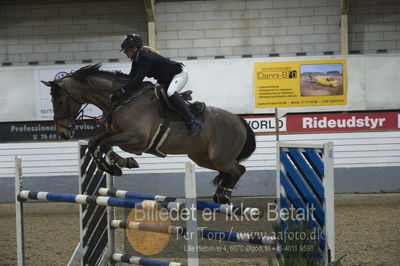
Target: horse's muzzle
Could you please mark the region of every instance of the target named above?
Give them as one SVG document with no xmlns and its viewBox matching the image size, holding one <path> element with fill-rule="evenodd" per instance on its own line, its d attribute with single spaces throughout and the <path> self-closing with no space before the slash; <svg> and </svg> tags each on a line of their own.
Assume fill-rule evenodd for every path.
<svg viewBox="0 0 400 266">
<path fill-rule="evenodd" d="M 71 123 L 64 124 L 58 123 L 56 123 L 55 128 L 56 126 L 56 131 L 57 135 L 61 137 L 64 140 L 69 140 L 73 137 L 74 131 L 74 125 Z"/>
<path fill-rule="evenodd" d="M 70 138 L 70 136 L 65 134 L 64 132 L 61 132 L 60 135 L 61 138 L 65 140 L 69 140 Z"/>
</svg>

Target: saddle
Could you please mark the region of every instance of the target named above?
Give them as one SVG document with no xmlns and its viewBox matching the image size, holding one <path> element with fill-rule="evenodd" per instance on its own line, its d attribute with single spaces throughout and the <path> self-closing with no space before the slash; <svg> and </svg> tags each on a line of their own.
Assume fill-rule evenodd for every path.
<svg viewBox="0 0 400 266">
<path fill-rule="evenodd" d="M 165 89 L 161 86 L 155 86 L 154 89 L 155 96 L 157 100 L 159 108 L 159 116 L 165 120 L 160 124 L 149 145 L 146 149 L 146 152 L 160 157 L 164 157 L 167 155 L 159 149 L 169 135 L 170 131 L 170 121 L 184 121 L 183 117 L 179 114 L 171 104 Z M 193 100 L 191 96 L 192 91 L 186 91 L 180 94 L 189 106 L 188 106 L 194 117 L 200 120 L 204 120 L 204 116 L 205 104 L 201 102 L 196 102 L 192 104 L 187 101 Z"/>
<path fill-rule="evenodd" d="M 182 117 L 175 109 L 171 104 L 165 89 L 160 84 L 159 86 L 155 86 L 154 91 L 155 89 L 155 95 L 158 101 L 159 107 L 159 116 L 167 120 L 174 121 L 184 121 Z M 190 111 L 194 117 L 200 120 L 204 120 L 203 116 L 204 112 L 206 106 L 204 102 L 199 102 L 189 103 L 192 99 L 192 91 L 188 90 L 181 93 L 180 94 L 188 105 Z"/>
<path fill-rule="evenodd" d="M 181 117 L 169 101 L 169 99 L 165 89 L 161 85 L 155 86 L 149 82 L 145 82 L 143 86 L 149 86 L 145 89 L 139 90 L 132 94 L 127 96 L 114 106 L 111 112 L 107 115 L 106 120 L 111 121 L 113 113 L 143 94 L 149 89 L 154 88 L 154 92 L 157 102 L 159 110 L 159 115 L 164 121 L 160 123 L 156 132 L 152 137 L 150 142 L 148 146 L 146 147 L 145 152 L 161 157 L 165 157 L 167 155 L 159 149 L 169 135 L 170 131 L 170 121 L 184 121 L 184 117 Z M 186 91 L 180 94 L 189 106 L 188 106 L 194 117 L 199 120 L 204 121 L 205 103 L 201 102 L 189 103 L 188 101 L 192 100 L 191 95 L 192 91 Z"/>
</svg>

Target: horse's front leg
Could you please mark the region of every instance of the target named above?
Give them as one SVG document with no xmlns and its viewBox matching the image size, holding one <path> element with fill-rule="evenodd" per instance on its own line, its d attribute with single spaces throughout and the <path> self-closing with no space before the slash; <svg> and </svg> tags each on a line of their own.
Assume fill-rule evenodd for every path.
<svg viewBox="0 0 400 266">
<path fill-rule="evenodd" d="M 129 133 L 118 133 L 120 134 L 110 135 L 104 136 L 99 143 L 102 150 L 107 154 L 108 158 L 120 168 L 138 168 L 139 166 L 135 159 L 131 157 L 127 158 L 124 158 L 120 156 L 111 149 L 112 146 L 127 146 L 133 151 L 140 151 L 145 149 L 145 145 L 144 147 L 142 143 L 146 143 L 145 138 L 136 136 Z"/>
<path fill-rule="evenodd" d="M 111 149 L 107 152 L 106 156 L 114 163 L 117 164 L 119 168 L 138 168 L 139 166 L 135 159 L 131 157 L 127 158 L 124 158 L 120 156 L 115 152 Z"/>
<path fill-rule="evenodd" d="M 101 134 L 89 140 L 88 147 L 89 152 L 92 154 L 93 158 L 95 161 L 99 170 L 104 171 L 112 175 L 118 176 L 122 175 L 122 172 L 119 167 L 114 164 L 109 164 L 106 159 L 104 155 L 112 148 L 110 146 L 106 146 L 101 144 L 102 139 L 106 136 L 106 132 Z"/>
<path fill-rule="evenodd" d="M 98 148 L 100 142 L 104 137 L 107 134 L 105 133 L 101 133 L 101 134 L 92 138 L 88 141 L 88 148 L 89 152 L 93 154 Z"/>
</svg>

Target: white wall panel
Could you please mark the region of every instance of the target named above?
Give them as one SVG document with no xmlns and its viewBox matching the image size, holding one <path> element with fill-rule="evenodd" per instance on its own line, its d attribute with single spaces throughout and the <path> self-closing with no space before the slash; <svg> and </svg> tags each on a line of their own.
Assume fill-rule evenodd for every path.
<svg viewBox="0 0 400 266">
<path fill-rule="evenodd" d="M 35 83 L 33 67 L 15 67 L 7 68 L 1 67 L 0 72 L 0 121 L 15 121 L 34 120 L 36 119 L 35 100 L 35 92 L 34 85 Z"/>
<path fill-rule="evenodd" d="M 389 55 L 382 56 L 366 57 L 365 60 L 365 67 L 368 71 L 365 76 L 366 92 L 366 103 L 369 108 L 382 109 L 399 108 L 398 104 L 400 97 L 400 75 L 394 73 L 388 72 L 388 69 L 392 69 L 398 71 L 400 67 L 400 62 L 399 58 L 389 56 Z M 391 99 L 397 99 L 397 103 L 394 101 Z M 389 86 L 386 84 L 393 84 Z"/>
<path fill-rule="evenodd" d="M 189 81 L 185 88 L 194 90 L 194 96 L 198 101 L 203 101 L 212 106 L 223 108 L 235 113 L 244 114 L 250 114 L 273 113 L 273 108 L 255 108 L 254 99 L 253 69 L 255 62 L 287 61 L 304 60 L 336 59 L 345 58 L 347 62 L 347 72 L 348 88 L 347 105 L 331 106 L 297 107 L 286 108 L 290 113 L 303 112 L 307 113 L 312 112 L 362 110 L 400 109 L 399 93 L 399 76 L 397 72 L 400 67 L 400 54 L 392 54 L 386 56 L 364 55 L 343 57 L 335 56 L 309 56 L 300 58 L 296 57 L 231 59 L 207 60 L 194 60 L 184 61 L 189 74 Z M 54 69 L 54 75 L 50 75 L 51 80 L 58 71 L 70 72 L 84 65 L 64 65 L 56 66 L 16 67 L 0 68 L 0 111 L 0 121 L 34 121 L 40 116 L 36 113 L 40 102 L 35 101 L 39 92 L 35 91 L 42 87 L 39 72 Z M 126 73 L 129 71 L 129 63 L 124 64 L 118 63 L 109 63 L 104 65 L 103 69 L 110 70 L 121 70 Z M 50 107 L 50 95 L 47 102 Z"/>
<path fill-rule="evenodd" d="M 281 141 L 312 143 L 323 143 L 329 141 L 334 142 L 334 156 L 335 168 L 400 166 L 400 131 L 394 132 L 371 132 L 349 133 L 307 134 L 280 135 Z M 22 157 L 23 167 L 23 175 L 28 176 L 78 175 L 78 148 L 76 142 L 53 142 L 51 143 L 32 143 L 0 144 L 0 177 L 12 177 L 14 173 L 14 156 L 18 155 Z M 159 158 L 152 155 L 145 154 L 141 156 L 134 156 L 142 167 L 131 170 L 124 170 L 124 173 L 152 173 L 183 172 L 185 162 L 189 160 L 186 155 L 172 155 L 165 158 Z M 275 135 L 259 135 L 256 137 L 257 143 L 257 148 L 254 153 L 244 164 L 250 170 L 275 170 Z M 132 156 L 124 152 L 119 153 L 124 156 Z M 200 171 L 209 171 L 205 169 L 196 169 Z"/>
</svg>

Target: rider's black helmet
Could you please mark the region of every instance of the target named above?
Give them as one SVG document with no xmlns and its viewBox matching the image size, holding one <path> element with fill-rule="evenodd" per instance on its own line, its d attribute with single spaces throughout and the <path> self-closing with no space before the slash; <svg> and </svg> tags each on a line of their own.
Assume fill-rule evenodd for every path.
<svg viewBox="0 0 400 266">
<path fill-rule="evenodd" d="M 121 52 L 125 50 L 126 49 L 134 47 L 142 47 L 142 41 L 141 37 L 137 34 L 129 34 L 127 35 L 126 35 L 121 45 Z"/>
</svg>

